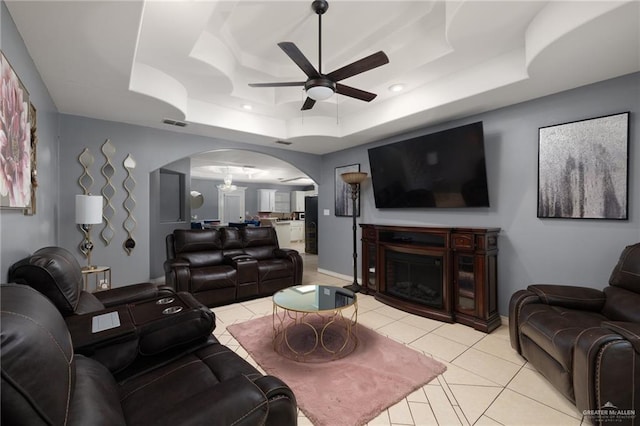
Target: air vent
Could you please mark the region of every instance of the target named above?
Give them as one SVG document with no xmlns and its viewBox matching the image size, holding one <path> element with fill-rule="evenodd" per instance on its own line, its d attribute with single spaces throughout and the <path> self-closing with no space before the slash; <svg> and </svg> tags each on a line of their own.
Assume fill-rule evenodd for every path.
<svg viewBox="0 0 640 426">
<path fill-rule="evenodd" d="M 274 142 L 277 144 L 287 145 L 291 145 L 293 143 L 291 142 L 279 140 Z"/>
<path fill-rule="evenodd" d="M 180 121 L 171 119 L 166 119 L 166 118 L 161 121 L 165 124 L 171 125 L 179 127 L 186 127 L 188 123 Z"/>
</svg>

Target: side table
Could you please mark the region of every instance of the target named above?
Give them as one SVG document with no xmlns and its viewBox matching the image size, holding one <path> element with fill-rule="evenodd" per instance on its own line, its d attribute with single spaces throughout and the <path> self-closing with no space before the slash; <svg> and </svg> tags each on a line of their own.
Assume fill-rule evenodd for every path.
<svg viewBox="0 0 640 426">
<path fill-rule="evenodd" d="M 106 290 L 111 289 L 111 271 L 110 267 L 106 266 L 94 266 L 90 268 L 83 268 L 81 272 L 83 277 L 83 286 L 84 290 L 89 291 L 90 281 L 94 281 L 91 292 Z"/>
</svg>

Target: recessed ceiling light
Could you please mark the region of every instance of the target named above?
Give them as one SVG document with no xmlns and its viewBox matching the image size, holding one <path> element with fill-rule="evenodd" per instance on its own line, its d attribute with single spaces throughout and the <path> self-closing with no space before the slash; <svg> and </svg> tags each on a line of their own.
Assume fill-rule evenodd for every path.
<svg viewBox="0 0 640 426">
<path fill-rule="evenodd" d="M 242 107 L 243 109 L 248 110 L 252 110 L 252 105 L 248 104 L 243 104 Z"/>
<path fill-rule="evenodd" d="M 387 89 L 392 92 L 399 92 L 403 90 L 404 89 L 404 85 L 402 84 L 393 84 Z"/>
</svg>

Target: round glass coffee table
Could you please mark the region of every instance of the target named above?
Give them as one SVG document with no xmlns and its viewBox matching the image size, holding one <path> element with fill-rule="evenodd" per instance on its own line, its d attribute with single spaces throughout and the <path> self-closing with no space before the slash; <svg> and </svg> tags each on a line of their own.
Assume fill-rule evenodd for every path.
<svg viewBox="0 0 640 426">
<path fill-rule="evenodd" d="M 341 358 L 353 352 L 358 344 L 356 331 L 357 325 L 357 297 L 354 292 L 340 287 L 321 285 L 302 285 L 292 287 L 276 292 L 273 297 L 273 340 L 274 350 L 285 357 L 301 362 L 323 362 Z"/>
</svg>

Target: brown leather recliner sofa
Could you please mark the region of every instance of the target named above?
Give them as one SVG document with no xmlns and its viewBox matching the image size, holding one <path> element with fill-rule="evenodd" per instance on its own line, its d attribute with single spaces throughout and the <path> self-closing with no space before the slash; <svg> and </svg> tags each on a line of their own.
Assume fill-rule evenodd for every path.
<svg viewBox="0 0 640 426">
<path fill-rule="evenodd" d="M 530 285 L 527 289 L 516 292 L 510 300 L 509 315 L 510 340 L 513 348 L 531 364 L 584 414 L 585 418 L 596 424 L 638 424 L 640 420 L 640 243 L 625 248 L 611 274 L 608 287 L 601 291 L 593 288 L 544 284 Z"/>
<path fill-rule="evenodd" d="M 281 289 L 302 283 L 303 263 L 301 256 L 296 250 L 280 248 L 274 227 L 245 227 L 240 229 L 233 227 L 222 227 L 217 229 L 191 230 L 179 229 L 166 236 L 167 259 L 164 264 L 166 284 L 178 291 L 188 291 L 206 306 L 213 307 L 253 298 L 270 295 Z"/>
<path fill-rule="evenodd" d="M 213 336 L 204 344 L 178 354 L 173 354 L 134 374 L 115 376 L 100 362 L 74 353 L 71 336 L 64 320 L 57 308 L 44 296 L 31 287 L 17 284 L 1 284 L 0 289 L 0 357 L 1 372 L 0 395 L 0 423 L 7 425 L 205 425 L 294 425 L 298 422 L 295 397 L 286 384 L 272 376 L 265 376 L 238 355 L 219 343 Z"/>
<path fill-rule="evenodd" d="M 108 290 L 91 293 L 83 289 L 83 281 L 81 267 L 72 253 L 61 247 L 52 246 L 43 248 L 13 264 L 8 271 L 8 278 L 10 282 L 28 285 L 42 293 L 54 303 L 63 316 L 78 315 L 101 310 L 112 306 L 146 300 L 157 297 L 170 295 L 174 293 L 172 288 L 151 283 L 140 283 L 122 286 Z"/>
<path fill-rule="evenodd" d="M 49 299 L 64 317 L 72 337 L 75 352 L 92 357 L 105 365 L 114 373 L 126 370 L 130 371 L 153 362 L 156 355 L 167 351 L 178 352 L 207 340 L 215 326 L 215 315 L 187 292 L 177 293 L 170 288 L 149 283 L 140 283 L 92 293 L 83 290 L 83 280 L 80 266 L 74 256 L 66 249 L 59 247 L 44 247 L 9 267 L 8 276 L 10 282 L 27 285 L 35 289 Z M 92 317 L 112 312 L 118 313 L 121 326 L 114 330 L 91 333 Z M 171 309 L 172 314 L 162 314 L 165 309 Z"/>
</svg>

